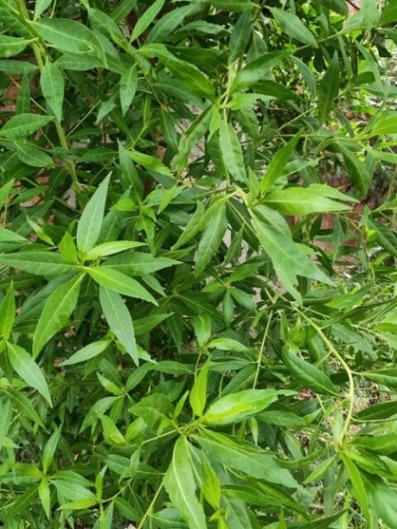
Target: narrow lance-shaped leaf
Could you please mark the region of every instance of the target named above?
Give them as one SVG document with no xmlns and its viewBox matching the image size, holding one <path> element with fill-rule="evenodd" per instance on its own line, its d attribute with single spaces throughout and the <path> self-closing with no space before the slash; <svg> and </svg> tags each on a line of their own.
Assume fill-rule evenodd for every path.
<svg viewBox="0 0 397 529">
<path fill-rule="evenodd" d="M 62 71 L 55 63 L 47 62 L 43 69 L 42 67 L 40 78 L 40 86 L 44 97 L 48 105 L 58 122 L 61 122 L 62 118 L 62 111 L 64 96 L 64 89 L 65 83 Z"/>
<path fill-rule="evenodd" d="M 15 318 L 15 313 L 16 309 L 13 284 L 12 281 L 4 298 L 1 303 L 0 308 L 0 333 L 4 339 L 4 340 L 8 340 L 11 334 L 12 328 Z"/>
<path fill-rule="evenodd" d="M 254 389 L 250 389 L 227 395 L 218 399 L 212 404 L 204 415 L 203 420 L 206 424 L 223 425 L 239 422 L 250 416 L 254 415 L 265 409 L 273 402 L 277 400 L 278 396 L 286 393 L 270 389 L 262 390 Z"/>
<path fill-rule="evenodd" d="M 109 326 L 112 331 L 123 346 L 136 365 L 139 364 L 138 353 L 135 339 L 133 323 L 130 313 L 121 296 L 117 293 L 104 287 L 100 287 L 99 297 L 102 310 Z"/>
<path fill-rule="evenodd" d="M 220 125 L 219 140 L 223 161 L 228 171 L 234 180 L 238 182 L 246 182 L 247 178 L 242 149 L 241 148 L 241 144 L 237 136 L 236 132 L 231 124 L 223 120 Z"/>
<path fill-rule="evenodd" d="M 184 437 L 180 437 L 175 444 L 170 465 L 164 477 L 164 486 L 170 496 L 172 502 L 178 510 L 183 518 L 188 524 L 190 529 L 206 529 L 207 527 L 204 511 L 196 496 L 196 485 L 190 459 L 188 442 Z"/>
<path fill-rule="evenodd" d="M 138 83 L 138 79 L 137 68 L 135 64 L 129 68 L 121 75 L 120 82 L 120 91 L 119 89 L 121 107 L 123 116 L 125 115 L 133 100 L 137 89 Z"/>
<path fill-rule="evenodd" d="M 234 92 L 247 88 L 254 83 L 264 80 L 271 71 L 273 67 L 282 61 L 289 54 L 283 51 L 279 51 L 275 52 L 270 52 L 265 54 L 250 62 L 238 72 L 232 84 L 231 91 Z"/>
<path fill-rule="evenodd" d="M 367 491 L 363 479 L 359 470 L 355 464 L 348 456 L 348 454 L 342 453 L 341 455 L 344 466 L 349 477 L 350 482 L 352 486 L 354 495 L 357 500 L 358 501 L 368 523 L 370 523 L 370 514 Z"/>
<path fill-rule="evenodd" d="M 0 35 L 0 58 L 6 58 L 15 56 L 22 52 L 32 41 L 32 39 L 27 39 L 23 38 L 4 35 Z"/>
<path fill-rule="evenodd" d="M 84 253 L 92 249 L 95 245 L 99 237 L 101 231 L 104 215 L 106 201 L 107 191 L 111 175 L 109 174 L 101 183 L 87 204 L 81 216 L 77 229 L 77 235 L 76 239 L 78 249 Z"/>
<path fill-rule="evenodd" d="M 321 394 L 325 394 L 339 396 L 337 389 L 327 375 L 317 367 L 304 360 L 285 347 L 282 352 L 285 363 L 293 375 L 297 379 L 306 386 L 315 391 Z"/>
<path fill-rule="evenodd" d="M 155 298 L 136 280 L 108 266 L 104 267 L 86 268 L 85 269 L 92 278 L 101 286 L 127 296 L 148 301 L 157 305 Z"/>
<path fill-rule="evenodd" d="M 50 393 L 44 376 L 38 365 L 35 362 L 32 357 L 26 350 L 19 346 L 8 342 L 7 345 L 7 354 L 12 367 L 26 384 L 35 389 L 43 396 L 50 405 L 52 405 Z"/>
<path fill-rule="evenodd" d="M 196 262 L 196 273 L 199 274 L 204 271 L 205 267 L 209 264 L 213 256 L 219 248 L 226 230 L 228 223 L 226 215 L 226 203 L 220 203 L 218 209 L 214 211 L 214 215 L 210 216 L 207 222 L 207 226 L 204 231 L 198 246 L 195 260 Z"/>
<path fill-rule="evenodd" d="M 27 113 L 12 116 L 0 130 L 0 136 L 8 139 L 15 140 L 25 137 L 39 130 L 53 120 L 53 117 Z"/>
<path fill-rule="evenodd" d="M 85 362 L 97 356 L 103 352 L 108 347 L 111 342 L 110 340 L 100 340 L 87 345 L 75 353 L 69 358 L 62 363 L 63 366 L 77 364 L 75 363 Z"/>
<path fill-rule="evenodd" d="M 27 251 L 16 253 L 0 254 L 0 263 L 25 272 L 36 275 L 41 275 L 47 277 L 75 274 L 79 272 L 80 268 L 71 264 L 67 264 L 64 262 L 59 254 L 43 251 Z"/>
<path fill-rule="evenodd" d="M 269 8 L 273 15 L 275 20 L 281 27 L 286 34 L 299 42 L 306 44 L 314 48 L 318 48 L 318 44 L 316 38 L 304 22 L 297 16 L 290 12 L 275 8 Z"/>
<path fill-rule="evenodd" d="M 67 324 L 69 318 L 76 306 L 78 300 L 81 282 L 84 276 L 80 275 L 61 285 L 48 297 L 36 327 L 33 339 L 33 356 L 36 358 L 46 343 Z"/>
<path fill-rule="evenodd" d="M 338 95 L 339 87 L 339 61 L 338 54 L 335 52 L 331 61 L 329 67 L 320 84 L 318 90 L 318 110 L 320 123 L 322 123 L 326 120 L 336 104 L 336 99 Z"/>
<path fill-rule="evenodd" d="M 45 40 L 61 51 L 82 54 L 93 52 L 98 49 L 99 44 L 94 32 L 93 32 L 86 26 L 79 22 L 68 19 L 56 18 L 50 19 L 48 18 L 32 23 L 35 31 Z"/>
<path fill-rule="evenodd" d="M 161 10 L 166 0 L 157 0 L 153 3 L 152 3 L 139 19 L 135 25 L 130 38 L 130 42 L 132 42 L 138 38 L 149 26 L 156 17 Z"/>
<path fill-rule="evenodd" d="M 202 368 L 196 378 L 189 395 L 189 401 L 192 409 L 195 415 L 201 417 L 205 406 L 207 395 L 207 382 L 209 367 L 207 362 Z"/>
<path fill-rule="evenodd" d="M 278 151 L 273 156 L 268 166 L 267 170 L 263 179 L 261 183 L 261 190 L 262 194 L 273 185 L 279 177 L 283 175 L 283 172 L 286 165 L 293 153 L 300 137 L 300 134 L 298 133 L 285 145 Z"/>
</svg>

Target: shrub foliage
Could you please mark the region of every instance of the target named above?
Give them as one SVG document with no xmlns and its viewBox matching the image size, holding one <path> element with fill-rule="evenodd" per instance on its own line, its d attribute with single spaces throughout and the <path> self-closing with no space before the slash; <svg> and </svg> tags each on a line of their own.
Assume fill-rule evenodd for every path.
<svg viewBox="0 0 397 529">
<path fill-rule="evenodd" d="M 283 1 L 213 0 L 35 0 L 0 0 L 0 206 L 0 291 L 0 519 L 5 529 L 82 527 L 104 529 L 133 526 L 139 529 L 258 529 L 397 528 L 397 409 L 395 270 L 396 251 L 393 136 L 397 131 L 392 51 L 396 39 L 397 1 L 362 0 L 361 10 L 351 14 L 344 0 Z"/>
</svg>

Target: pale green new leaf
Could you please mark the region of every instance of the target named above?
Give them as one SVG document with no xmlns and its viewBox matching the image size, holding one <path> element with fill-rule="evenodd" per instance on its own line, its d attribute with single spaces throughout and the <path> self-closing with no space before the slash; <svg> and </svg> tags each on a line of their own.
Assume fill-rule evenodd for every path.
<svg viewBox="0 0 397 529">
<path fill-rule="evenodd" d="M 19 346 L 8 342 L 7 345 L 7 351 L 9 360 L 11 365 L 16 372 L 25 383 L 39 392 L 51 406 L 52 405 L 50 393 L 44 376 L 41 370 L 32 357 L 26 350 Z"/>
<path fill-rule="evenodd" d="M 172 174 L 169 168 L 162 163 L 161 161 L 154 157 L 137 151 L 126 151 L 126 154 L 136 163 L 142 166 L 146 169 L 152 171 L 162 174 L 166 176 L 172 177 Z"/>
<path fill-rule="evenodd" d="M 209 408 L 202 419 L 206 424 L 213 425 L 223 425 L 236 423 L 258 413 L 268 407 L 271 403 L 276 401 L 279 395 L 284 393 L 271 389 L 260 390 L 258 389 L 242 390 L 236 393 L 229 394 L 216 400 Z"/>
<path fill-rule="evenodd" d="M 40 86 L 44 97 L 48 105 L 58 122 L 61 122 L 62 118 L 62 112 L 64 96 L 65 83 L 62 71 L 57 65 L 48 61 L 41 71 L 40 78 Z"/>
<path fill-rule="evenodd" d="M 190 529 L 206 529 L 207 527 L 204 511 L 196 496 L 196 485 L 190 459 L 188 442 L 184 437 L 180 437 L 175 444 L 170 464 L 164 478 L 164 485 L 169 495 L 174 506 L 177 508 L 181 515 L 188 524 Z"/>
<path fill-rule="evenodd" d="M 36 327 L 33 339 L 33 357 L 36 358 L 46 343 L 67 324 L 69 318 L 77 304 L 82 279 L 85 275 L 80 275 L 61 285 L 47 298 L 42 312 Z"/>
<path fill-rule="evenodd" d="M 201 369 L 195 380 L 189 395 L 189 401 L 192 409 L 195 415 L 201 417 L 206 403 L 207 393 L 207 383 L 209 367 L 207 362 Z"/>
<path fill-rule="evenodd" d="M 76 239 L 78 249 L 84 253 L 89 252 L 95 245 L 99 237 L 101 231 L 104 215 L 107 193 L 109 183 L 111 174 L 109 174 L 101 183 L 87 204 L 80 218 L 77 229 L 77 235 Z"/>
<path fill-rule="evenodd" d="M 110 328 L 136 365 L 138 365 L 138 353 L 135 339 L 133 323 L 130 313 L 121 296 L 117 293 L 104 287 L 100 287 L 99 296 L 101 307 L 108 324 Z"/>
</svg>

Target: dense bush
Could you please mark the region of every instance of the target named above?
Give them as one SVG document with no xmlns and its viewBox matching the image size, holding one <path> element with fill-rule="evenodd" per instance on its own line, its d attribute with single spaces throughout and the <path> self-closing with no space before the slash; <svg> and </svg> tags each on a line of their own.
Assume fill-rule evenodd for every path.
<svg viewBox="0 0 397 529">
<path fill-rule="evenodd" d="M 362 0 L 361 11 L 350 15 L 345 0 L 282 1 L 214 0 L 57 0 L 0 0 L 0 159 L 1 251 L 0 362 L 0 519 L 6 529 L 75 527 L 161 529 L 256 529 L 397 528 L 397 410 L 396 391 L 397 305 L 395 299 L 396 220 L 394 136 L 397 132 L 392 51 L 396 40 L 397 0 L 379 6 L 375 0 Z"/>
</svg>

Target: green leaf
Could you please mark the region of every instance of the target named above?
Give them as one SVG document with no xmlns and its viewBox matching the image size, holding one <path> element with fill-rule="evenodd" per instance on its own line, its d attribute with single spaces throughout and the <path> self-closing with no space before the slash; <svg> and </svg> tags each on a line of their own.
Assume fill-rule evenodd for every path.
<svg viewBox="0 0 397 529">
<path fill-rule="evenodd" d="M 199 435 L 195 436 L 196 441 L 200 444 L 211 460 L 215 460 L 225 466 L 242 472 L 252 477 L 291 488 L 297 488 L 298 484 L 292 476 L 290 472 L 280 466 L 272 455 L 268 454 L 263 450 L 252 444 L 221 433 L 205 430 Z"/>
<path fill-rule="evenodd" d="M 10 266 L 13 268 L 32 274 L 46 276 L 57 276 L 75 274 L 81 271 L 79 267 L 64 263 L 60 255 L 44 251 L 24 251 L 26 252 L 11 253 L 0 255 L 0 263 Z"/>
<path fill-rule="evenodd" d="M 193 411 L 196 416 L 201 417 L 203 413 L 205 407 L 207 395 L 207 383 L 209 367 L 207 362 L 201 369 L 195 380 L 189 395 L 189 400 L 191 407 Z"/>
<path fill-rule="evenodd" d="M 149 57 L 158 57 L 167 67 L 175 77 L 179 79 L 195 94 L 201 97 L 212 99 L 215 94 L 215 89 L 213 84 L 197 67 L 190 63 L 176 58 L 163 46 L 158 44 L 151 44 L 145 46 L 140 49 L 141 53 Z"/>
<path fill-rule="evenodd" d="M 108 324 L 110 328 L 125 349 L 136 365 L 138 365 L 138 353 L 136 344 L 132 319 L 128 309 L 120 295 L 113 291 L 100 286 L 99 296 L 101 307 Z"/>
<path fill-rule="evenodd" d="M 340 75 L 339 68 L 339 58 L 337 52 L 335 52 L 328 68 L 318 88 L 318 110 L 320 123 L 324 123 L 328 118 L 330 113 L 336 105 L 339 89 L 339 79 Z"/>
<path fill-rule="evenodd" d="M 397 20 L 397 1 L 395 0 L 389 0 L 385 6 L 383 10 L 381 15 L 380 22 L 383 25 L 391 24 L 396 22 Z"/>
<path fill-rule="evenodd" d="M 86 272 L 101 286 L 127 296 L 144 300 L 153 303 L 157 305 L 155 298 L 136 280 L 108 266 L 99 267 L 91 268 L 85 267 Z"/>
<path fill-rule="evenodd" d="M 248 10 L 252 10 L 256 5 L 248 0 L 205 0 L 210 4 L 220 10 L 225 11 L 236 12 L 240 12 Z"/>
<path fill-rule="evenodd" d="M 362 410 L 356 414 L 356 418 L 363 422 L 372 421 L 378 421 L 389 420 L 397 414 L 397 402 L 395 401 L 393 402 L 385 402 L 377 405 L 371 406 Z"/>
<path fill-rule="evenodd" d="M 228 171 L 234 180 L 238 182 L 247 182 L 247 177 L 241 145 L 237 135 L 232 125 L 225 121 L 221 121 L 219 135 L 219 140 L 223 162 Z"/>
<path fill-rule="evenodd" d="M 45 475 L 52 464 L 56 448 L 57 448 L 62 431 L 62 427 L 58 427 L 52 434 L 44 447 L 42 454 L 42 461 L 43 471 Z"/>
<path fill-rule="evenodd" d="M 95 498 L 94 494 L 87 488 L 92 484 L 81 475 L 71 470 L 65 470 L 59 472 L 52 477 L 51 478 L 51 483 L 53 483 L 60 494 L 66 498 L 73 501 L 81 501 Z"/>
<path fill-rule="evenodd" d="M 228 51 L 228 64 L 232 63 L 239 58 L 246 48 L 251 38 L 252 29 L 251 31 L 252 17 L 251 12 L 247 10 L 240 15 L 237 21 L 232 30 L 229 42 Z"/>
<path fill-rule="evenodd" d="M 4 340 L 8 340 L 10 338 L 15 317 L 16 313 L 15 298 L 14 292 L 13 283 L 11 282 L 6 294 L 1 303 L 0 308 L 0 333 L 4 339 Z"/>
<path fill-rule="evenodd" d="M 252 220 L 256 233 L 262 247 L 269 256 L 271 260 L 279 280 L 292 295 L 299 300 L 300 296 L 294 287 L 297 283 L 297 275 L 324 282 L 332 285 L 333 283 L 297 245 L 293 242 L 288 225 L 284 219 L 278 213 L 268 209 L 264 206 L 259 206 L 251 209 Z"/>
<path fill-rule="evenodd" d="M 185 17 L 197 10 L 197 7 L 193 5 L 186 5 L 182 7 L 175 8 L 160 18 L 155 24 L 148 35 L 146 41 L 147 43 L 158 42 L 162 42 L 168 36 L 173 33 L 175 29 L 179 27 L 183 21 Z"/>
<path fill-rule="evenodd" d="M 146 170 L 153 171 L 166 176 L 173 177 L 173 176 L 169 168 L 162 163 L 161 161 L 154 157 L 137 151 L 127 151 L 126 154 L 136 163 L 143 166 Z"/>
<path fill-rule="evenodd" d="M 393 389 L 397 389 L 397 368 L 391 368 L 389 369 L 380 370 L 369 372 L 363 372 L 359 374 L 364 377 L 378 384 L 381 384 Z"/>
<path fill-rule="evenodd" d="M 62 364 L 63 366 L 77 364 L 75 363 L 85 362 L 97 356 L 103 352 L 108 347 L 111 342 L 110 340 L 100 340 L 87 345 L 79 350 L 66 360 Z"/>
<path fill-rule="evenodd" d="M 135 25 L 130 38 L 130 42 L 134 41 L 146 30 L 156 17 L 164 6 L 165 0 L 156 0 L 143 14 L 138 20 Z"/>
<path fill-rule="evenodd" d="M 219 426 L 239 422 L 249 417 L 257 414 L 269 406 L 271 403 L 276 401 L 279 395 L 286 394 L 272 389 L 261 390 L 250 389 L 224 396 L 215 401 L 208 409 L 203 418 L 203 422 L 206 424 Z"/>
<path fill-rule="evenodd" d="M 34 20 L 37 20 L 45 10 L 49 8 L 52 2 L 52 0 L 36 0 L 35 4 L 34 13 Z"/>
<path fill-rule="evenodd" d="M 381 518 L 390 529 L 397 529 L 397 492 L 387 483 L 371 475 L 371 481 L 368 483 L 370 499 L 372 506 L 379 518 Z"/>
<path fill-rule="evenodd" d="M 41 116 L 36 114 L 24 113 L 11 117 L 7 122 L 0 130 L 0 136 L 12 140 L 17 140 L 27 136 L 36 132 L 54 119 L 49 116 Z"/>
<path fill-rule="evenodd" d="M 23 416 L 27 418 L 36 423 L 42 427 L 44 427 L 41 419 L 36 411 L 33 406 L 31 400 L 24 393 L 15 391 L 10 394 L 11 399 Z"/>
<path fill-rule="evenodd" d="M 41 168 L 45 167 L 49 167 L 51 168 L 55 166 L 54 162 L 51 157 L 42 150 L 33 146 L 22 143 L 15 143 L 17 155 L 21 162 L 33 167 L 37 167 Z"/>
<path fill-rule="evenodd" d="M 272 207 L 284 215 L 310 215 L 315 213 L 345 211 L 352 209 L 350 207 L 340 202 L 333 200 L 333 190 L 325 185 L 313 184 L 308 187 L 290 187 L 286 189 L 275 191 L 267 195 L 263 203 L 267 206 Z M 340 193 L 340 200 L 348 201 L 352 199 L 348 196 Z M 331 197 L 327 196 L 328 189 L 332 190 Z"/>
<path fill-rule="evenodd" d="M 207 227 L 204 230 L 198 246 L 195 258 L 196 266 L 196 274 L 201 274 L 210 262 L 213 256 L 219 248 L 228 225 L 228 221 L 226 215 L 226 206 L 223 202 L 210 218 L 209 216 Z"/>
<path fill-rule="evenodd" d="M 137 89 L 138 83 L 138 79 L 137 68 L 135 64 L 129 68 L 125 70 L 121 76 L 120 81 L 120 100 L 123 117 L 126 114 L 134 98 Z"/>
<path fill-rule="evenodd" d="M 369 190 L 371 182 L 371 175 L 366 166 L 351 150 L 341 143 L 339 143 L 337 149 L 342 153 L 348 174 L 348 175 L 358 192 L 360 197 L 366 196 Z"/>
<path fill-rule="evenodd" d="M 286 365 L 293 375 L 303 384 L 313 390 L 321 394 L 326 394 L 335 396 L 339 396 L 337 389 L 327 375 L 317 367 L 302 359 L 285 347 L 282 351 L 283 359 Z"/>
<path fill-rule="evenodd" d="M 52 407 L 51 397 L 48 386 L 44 376 L 41 370 L 27 351 L 18 345 L 7 342 L 7 351 L 10 364 L 23 381 L 29 386 L 37 390 L 45 399 Z"/>
<path fill-rule="evenodd" d="M 32 39 L 27 39 L 18 37 L 14 37 L 5 35 L 0 35 L 0 58 L 6 58 L 15 56 L 22 52 L 32 41 Z"/>
<path fill-rule="evenodd" d="M 96 246 L 89 251 L 85 256 L 86 260 L 96 260 L 99 258 L 111 255 L 144 245 L 144 243 L 133 241 L 109 241 Z M 130 260 L 132 257 L 132 253 L 126 254 Z M 149 253 L 150 257 L 152 257 Z"/>
<path fill-rule="evenodd" d="M 276 180 L 283 175 L 285 168 L 287 163 L 291 157 L 300 138 L 300 133 L 298 133 L 286 144 L 279 150 L 273 156 L 268 166 L 265 174 L 263 179 L 261 183 L 261 188 L 262 194 L 275 184 Z"/>
<path fill-rule="evenodd" d="M 48 105 L 58 122 L 62 122 L 62 113 L 64 96 L 65 82 L 62 70 L 55 64 L 48 61 L 41 70 L 40 79 L 40 85 L 42 93 Z"/>
<path fill-rule="evenodd" d="M 281 27 L 284 33 L 285 33 L 290 37 L 300 42 L 308 45 L 314 48 L 318 48 L 318 44 L 316 38 L 305 23 L 297 16 L 290 12 L 281 10 L 281 9 L 268 7 L 273 15 L 275 20 Z"/>
<path fill-rule="evenodd" d="M 234 92 L 244 89 L 257 82 L 265 79 L 271 71 L 273 67 L 280 63 L 284 59 L 288 56 L 288 53 L 283 51 L 270 52 L 263 55 L 250 62 L 241 69 L 237 74 L 232 84 L 231 91 Z"/>
<path fill-rule="evenodd" d="M 188 442 L 184 437 L 180 437 L 175 444 L 170 464 L 164 478 L 164 485 L 170 497 L 173 504 L 178 510 L 191 529 L 206 529 L 207 527 L 204 511 L 195 494 L 196 489 L 196 485 L 190 459 Z"/>
<path fill-rule="evenodd" d="M 354 495 L 356 499 L 359 503 L 361 508 L 368 523 L 370 523 L 370 513 L 368 501 L 368 497 L 366 487 L 360 472 L 354 462 L 349 458 L 347 454 L 343 453 L 341 455 L 344 466 L 349 477 L 349 480 L 352 486 Z"/>
<path fill-rule="evenodd" d="M 10 196 L 14 185 L 15 181 L 16 180 L 12 179 L 7 182 L 7 183 L 0 187 L 0 210 L 4 205 Z M 1 232 L 4 229 L 0 229 Z M 1 240 L 1 235 L 0 237 L 0 242 Z"/>
<path fill-rule="evenodd" d="M 99 46 L 98 40 L 93 32 L 87 27 L 79 22 L 69 19 L 58 18 L 48 19 L 50 18 L 32 23 L 34 30 L 46 41 L 59 50 L 68 53 L 85 54 L 95 52 Z"/>
<path fill-rule="evenodd" d="M 156 257 L 148 253 L 140 252 L 127 252 L 120 255 L 114 256 L 104 262 L 102 266 L 110 266 L 114 269 L 129 275 L 140 276 L 154 273 L 159 270 L 180 264 L 180 262 L 175 260 L 160 256 Z"/>
<path fill-rule="evenodd" d="M 81 283 L 84 276 L 80 275 L 61 285 L 47 298 L 38 322 L 36 328 L 33 339 L 33 358 L 37 357 L 46 343 L 67 324 L 70 316 L 76 307 L 79 295 Z"/>
<path fill-rule="evenodd" d="M 78 249 L 84 253 L 89 252 L 95 245 L 99 237 L 101 231 L 104 215 L 107 193 L 109 183 L 111 174 L 109 174 L 101 183 L 87 204 L 78 223 L 76 240 Z"/>
</svg>

